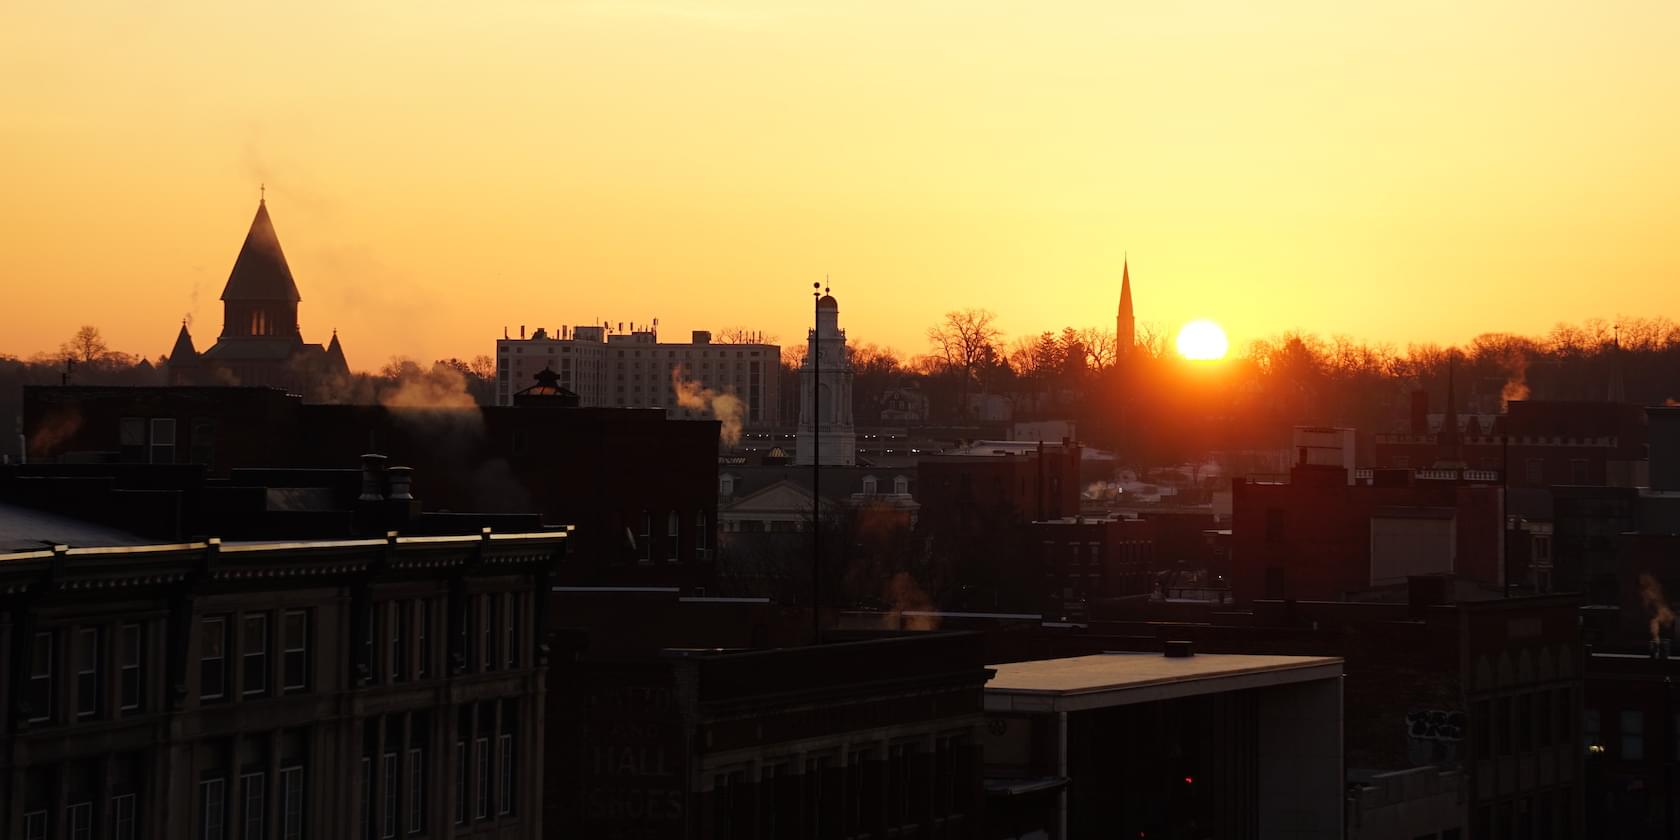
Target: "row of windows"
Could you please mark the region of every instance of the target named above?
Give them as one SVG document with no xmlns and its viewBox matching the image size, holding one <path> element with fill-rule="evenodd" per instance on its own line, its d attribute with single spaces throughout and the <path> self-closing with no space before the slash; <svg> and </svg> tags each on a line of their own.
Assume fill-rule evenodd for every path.
<svg viewBox="0 0 1680 840">
<path fill-rule="evenodd" d="M 733 357 L 738 359 L 751 358 L 757 359 L 761 357 L 762 350 L 736 350 Z M 630 350 L 616 349 L 614 353 L 615 358 L 623 358 L 629 351 L 631 359 L 641 359 L 643 350 Z M 707 350 L 696 351 L 686 349 L 681 351 L 683 358 L 693 358 L 696 352 L 701 359 L 713 358 Z M 562 355 L 573 353 L 573 346 L 562 344 L 558 348 Z M 673 349 L 665 351 L 667 359 L 677 359 L 679 351 Z M 728 359 L 730 350 L 718 350 L 715 358 Z M 523 355 L 526 348 L 522 346 L 515 346 L 512 351 L 517 355 Z M 585 349 L 579 349 L 579 353 L 588 352 L 601 352 L 596 346 Z M 545 348 L 545 355 L 554 355 L 556 347 L 550 346 Z M 649 358 L 658 358 L 658 350 L 648 350 Z M 500 352 L 505 356 L 507 347 L 501 347 Z"/>
<path fill-rule="evenodd" d="M 35 632 L 31 639 L 28 680 L 25 692 L 26 718 L 33 723 L 65 720 L 70 712 L 76 720 L 106 717 L 113 703 L 122 715 L 133 715 L 144 710 L 143 680 L 145 652 L 145 627 L 137 622 L 105 625 L 83 625 Z M 63 680 L 58 676 L 67 665 L 73 679 Z M 60 659 L 66 644 L 70 645 L 67 663 Z"/>
<path fill-rule="evenodd" d="M 260 770 L 240 773 L 233 780 L 223 775 L 212 775 L 199 781 L 199 833 L 200 840 L 265 840 L 267 828 L 277 820 L 278 840 L 303 840 L 306 836 L 305 810 L 307 798 L 304 766 L 297 764 L 280 768 L 278 775 L 279 788 L 271 802 L 268 773 Z M 230 826 L 230 817 L 236 803 L 238 810 L 238 824 Z M 237 803 L 229 801 L 230 794 L 238 797 Z"/>
<path fill-rule="evenodd" d="M 683 519 L 677 510 L 668 511 L 665 517 L 665 529 L 656 551 L 654 535 L 654 513 L 645 510 L 640 513 L 640 523 L 634 543 L 638 561 L 642 563 L 651 563 L 657 555 L 666 562 L 679 562 Z M 708 556 L 710 527 L 706 511 L 695 512 L 692 529 L 693 559 L 697 562 L 705 562 Z"/>
<path fill-rule="evenodd" d="M 1472 706 L 1476 757 L 1481 759 L 1512 755 L 1570 744 L 1572 737 L 1573 692 L 1568 687 L 1522 693 L 1477 701 Z"/>
<path fill-rule="evenodd" d="M 1607 738 L 1604 731 L 1605 717 L 1599 709 L 1588 709 L 1583 712 L 1583 747 L 1591 754 L 1610 754 L 1624 761 L 1643 761 L 1649 759 L 1680 760 L 1680 712 L 1674 713 L 1671 721 L 1669 753 L 1666 757 L 1658 750 L 1647 749 L 1650 735 L 1644 710 L 1630 709 L 1620 710 L 1613 719 L 1616 725 L 1613 738 Z"/>
<path fill-rule="evenodd" d="M 1474 812 L 1470 836 L 1474 838 L 1497 837 L 1539 838 L 1543 840 L 1569 840 L 1574 837 L 1573 811 L 1572 806 L 1574 793 L 1571 788 L 1559 788 L 1530 795 L 1478 806 Z"/>
<path fill-rule="evenodd" d="M 222 701 L 232 697 L 260 697 L 272 694 L 277 686 L 280 693 L 299 693 L 310 689 L 311 610 L 287 610 L 277 612 L 261 611 L 202 616 L 199 626 L 200 680 L 200 700 L 206 702 Z M 238 659 L 231 668 L 229 658 Z"/>
<path fill-rule="evenodd" d="M 712 774 L 711 819 L 716 837 L 751 835 L 754 824 L 762 837 L 867 837 L 879 830 L 890 836 L 913 833 L 925 819 L 948 822 L 963 818 L 970 805 L 964 794 L 974 772 L 974 757 L 965 733 L 936 738 L 929 756 L 924 739 L 891 742 L 883 752 L 875 745 L 863 745 L 840 751 L 810 753 L 800 757 L 767 759 L 758 765 L 755 779 L 752 767 L 727 768 Z"/>
<path fill-rule="evenodd" d="M 21 819 L 21 837 L 25 840 L 45 840 L 49 838 L 138 840 L 144 835 L 139 813 L 145 805 L 142 789 L 144 762 L 140 753 L 123 753 L 92 760 L 28 768 L 19 774 L 21 784 L 12 789 L 19 797 L 12 803 Z"/>
<path fill-rule="evenodd" d="M 362 656 L 370 683 L 396 683 L 440 677 L 438 662 L 439 628 L 446 626 L 448 599 L 439 597 L 382 601 L 371 610 L 365 625 Z M 452 648 L 459 653 L 458 669 L 469 673 L 522 668 L 525 653 L 523 641 L 528 629 L 528 612 L 525 593 L 504 592 L 472 594 L 464 599 L 459 627 Z"/>
<path fill-rule="evenodd" d="M 119 459 L 126 463 L 175 463 L 177 458 L 178 420 L 171 417 L 146 418 L 142 417 L 124 417 L 119 419 Z M 189 463 L 209 464 L 213 459 L 217 422 L 211 418 L 192 418 L 190 422 Z"/>
</svg>

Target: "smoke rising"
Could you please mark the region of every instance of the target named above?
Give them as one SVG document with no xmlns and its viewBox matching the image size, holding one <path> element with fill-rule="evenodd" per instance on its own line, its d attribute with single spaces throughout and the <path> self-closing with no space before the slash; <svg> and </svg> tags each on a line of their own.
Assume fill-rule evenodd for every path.
<svg viewBox="0 0 1680 840">
<path fill-rule="evenodd" d="M 439 480 L 467 488 L 474 507 L 481 511 L 505 512 L 530 510 L 531 498 L 505 459 L 488 455 L 484 419 L 477 402 L 468 391 L 466 377 L 454 367 L 435 363 L 428 371 L 409 361 L 399 365 L 395 382 L 379 391 L 378 402 L 426 453 L 424 457 L 447 474 L 442 476 L 416 475 L 416 483 Z"/>
<path fill-rule="evenodd" d="M 1511 353 L 1506 360 L 1507 379 L 1501 391 L 1501 411 L 1507 410 L 1509 402 L 1514 401 L 1527 400 L 1530 396 L 1530 389 L 1526 383 L 1526 370 L 1528 363 L 1527 357 L 1520 353 Z"/>
<path fill-rule="evenodd" d="M 903 629 L 923 631 L 939 630 L 940 618 L 936 615 L 904 615 L 905 611 L 932 612 L 935 605 L 910 574 L 901 571 L 895 574 L 887 581 L 882 594 L 884 599 L 891 605 L 891 609 L 899 614 Z"/>
<path fill-rule="evenodd" d="M 721 422 L 720 438 L 726 445 L 733 446 L 740 443 L 743 419 L 745 404 L 732 393 L 718 393 L 684 377 L 679 367 L 673 367 L 671 375 L 678 406 L 689 409 L 707 411 Z"/>
<path fill-rule="evenodd" d="M 1675 614 L 1667 603 L 1662 586 L 1653 576 L 1647 573 L 1640 573 L 1639 578 L 1640 596 L 1643 604 L 1651 615 L 1648 626 L 1652 641 L 1659 641 L 1661 628 L 1666 625 L 1672 625 L 1675 619 Z"/>
</svg>

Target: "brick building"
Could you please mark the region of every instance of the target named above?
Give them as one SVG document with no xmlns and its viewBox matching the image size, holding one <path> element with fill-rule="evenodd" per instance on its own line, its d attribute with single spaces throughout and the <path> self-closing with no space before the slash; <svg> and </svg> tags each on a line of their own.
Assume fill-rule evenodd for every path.
<svg viewBox="0 0 1680 840">
<path fill-rule="evenodd" d="M 534 400 L 517 405 L 462 409 L 393 408 L 379 405 L 305 404 L 299 397 L 267 388 L 195 387 L 191 388 L 31 387 L 24 394 L 24 428 L 31 462 L 203 464 L 214 477 L 226 477 L 234 467 L 327 468 L 355 465 L 363 453 L 375 452 L 413 470 L 413 493 L 442 511 L 540 513 L 547 522 L 576 525 L 573 561 L 564 571 L 565 581 L 588 584 L 707 586 L 713 572 L 717 504 L 716 421 L 673 421 L 658 409 L 572 408 L 564 399 Z"/>
<path fill-rule="evenodd" d="M 552 672 L 581 690 L 550 695 L 548 826 L 564 835 L 618 838 L 685 838 L 975 837 L 980 823 L 979 742 L 982 729 L 981 688 L 988 676 L 980 637 L 970 634 L 934 634 L 788 649 L 746 650 L 667 650 L 655 656 L 596 656 L 586 652 Z"/>
<path fill-rule="evenodd" d="M 1369 484 L 1348 484 L 1344 468 L 1300 464 L 1292 470 L 1288 484 L 1234 479 L 1231 557 L 1233 595 L 1240 604 L 1260 598 L 1341 600 L 1370 589 L 1402 585 L 1410 575 L 1451 574 L 1496 589 L 1505 585 L 1503 489 L 1495 482 L 1466 480 L 1464 471 L 1445 471 L 1440 479 L 1408 471 L 1383 471 Z"/>
<path fill-rule="evenodd" d="M 1523 400 L 1509 401 L 1505 414 L 1487 418 L 1450 411 L 1443 415 L 1429 415 L 1426 393 L 1415 394 L 1409 427 L 1405 432 L 1376 434 L 1374 438 L 1373 464 L 1376 469 L 1417 469 L 1431 467 L 1449 445 L 1456 445 L 1464 465 L 1471 469 L 1507 472 L 1510 488 L 1547 488 L 1554 485 L 1636 486 L 1645 483 L 1647 430 L 1645 411 L 1641 406 L 1608 402 Z"/>
<path fill-rule="evenodd" d="M 543 591 L 563 552 L 564 533 L 225 543 L 215 538 L 166 545 L 58 546 L 0 554 L 0 717 L 0 823 L 8 837 L 38 840 L 264 837 L 542 837 L 543 762 L 530 748 L 544 739 Z"/>
<path fill-rule="evenodd" d="M 1090 602 L 1114 597 L 1148 595 L 1155 590 L 1153 526 L 1148 521 L 1108 516 L 1075 516 L 1030 523 L 1031 534 L 1038 547 L 1038 565 L 1044 577 L 1044 614 L 1082 619 Z"/>
</svg>

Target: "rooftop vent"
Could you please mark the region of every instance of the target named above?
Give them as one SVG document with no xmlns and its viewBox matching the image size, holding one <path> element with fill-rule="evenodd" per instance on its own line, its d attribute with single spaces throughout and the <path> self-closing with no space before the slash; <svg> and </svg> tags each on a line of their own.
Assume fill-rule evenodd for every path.
<svg viewBox="0 0 1680 840">
<path fill-rule="evenodd" d="M 1164 643 L 1164 655 L 1168 658 L 1188 658 L 1193 656 L 1192 642 L 1185 640 L 1169 640 Z"/>
</svg>

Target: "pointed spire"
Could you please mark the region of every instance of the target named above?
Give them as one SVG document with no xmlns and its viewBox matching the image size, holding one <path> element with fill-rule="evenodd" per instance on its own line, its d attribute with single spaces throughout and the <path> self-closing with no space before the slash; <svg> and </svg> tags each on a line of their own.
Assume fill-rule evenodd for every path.
<svg viewBox="0 0 1680 840">
<path fill-rule="evenodd" d="M 335 327 L 331 339 L 326 349 L 328 360 L 339 372 L 347 374 L 349 371 L 347 361 Z"/>
<path fill-rule="evenodd" d="M 221 296 L 222 300 L 299 302 L 300 296 L 267 211 L 265 200 L 260 199 L 256 214 Z"/>
<path fill-rule="evenodd" d="M 196 361 L 198 354 L 195 348 L 190 334 L 187 320 L 183 318 L 180 330 L 169 355 L 169 363 L 173 365 Z"/>
<path fill-rule="evenodd" d="M 1135 345 L 1135 320 L 1132 295 L 1129 277 L 1129 254 L 1124 258 L 1123 267 L 1122 288 L 1116 322 L 1115 351 L 1116 361 L 1128 354 Z"/>
</svg>

